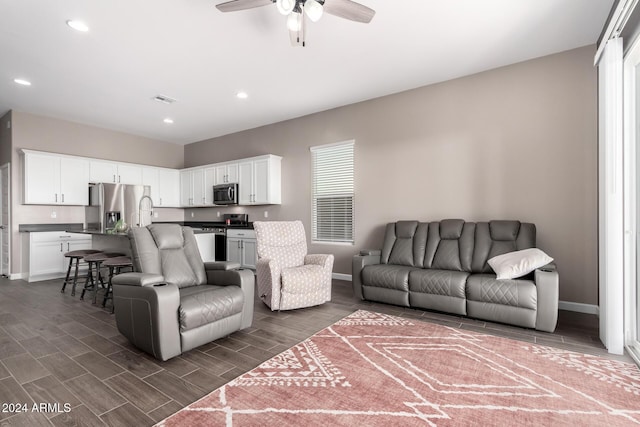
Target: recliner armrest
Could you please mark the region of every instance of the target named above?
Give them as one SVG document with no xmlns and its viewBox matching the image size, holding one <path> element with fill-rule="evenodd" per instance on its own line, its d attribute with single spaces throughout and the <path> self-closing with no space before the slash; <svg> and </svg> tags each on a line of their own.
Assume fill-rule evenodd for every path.
<svg viewBox="0 0 640 427">
<path fill-rule="evenodd" d="M 352 283 L 354 294 L 357 298 L 364 300 L 362 286 L 361 273 L 365 266 L 369 265 L 380 264 L 381 262 L 381 251 L 371 251 L 373 254 L 362 254 L 354 256 L 352 262 Z"/>
<path fill-rule="evenodd" d="M 321 254 L 307 254 L 304 259 L 304 265 L 319 265 L 325 267 L 333 264 L 333 255 Z"/>
<path fill-rule="evenodd" d="M 364 256 L 371 255 L 376 256 L 380 256 L 381 254 L 381 250 L 371 249 L 363 249 L 365 250 L 360 250 L 360 251 L 359 255 Z"/>
<path fill-rule="evenodd" d="M 539 268 L 536 270 L 540 270 L 544 272 L 549 272 L 556 271 L 557 269 L 556 265 L 553 263 L 549 263 Z"/>
<path fill-rule="evenodd" d="M 241 265 L 237 262 L 223 261 L 216 261 L 212 262 L 205 262 L 204 265 L 205 271 L 214 270 L 235 270 L 240 269 Z"/>
<path fill-rule="evenodd" d="M 141 286 L 154 286 L 159 285 L 164 283 L 164 276 L 156 274 L 133 272 L 128 273 L 124 273 L 116 275 L 112 279 L 112 283 L 116 285 Z"/>
<path fill-rule="evenodd" d="M 537 292 L 537 307 L 536 324 L 535 329 L 547 332 L 552 332 L 556 329 L 558 315 L 559 293 L 559 275 L 554 264 L 549 264 L 534 271 L 534 280 Z"/>
</svg>

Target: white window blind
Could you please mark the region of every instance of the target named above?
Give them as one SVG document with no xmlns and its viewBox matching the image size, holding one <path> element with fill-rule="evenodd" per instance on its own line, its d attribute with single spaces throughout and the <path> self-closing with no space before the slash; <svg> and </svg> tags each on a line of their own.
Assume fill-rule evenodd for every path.
<svg viewBox="0 0 640 427">
<path fill-rule="evenodd" d="M 312 165 L 312 242 L 323 242 L 354 243 L 354 141 L 349 142 L 311 147 Z"/>
</svg>

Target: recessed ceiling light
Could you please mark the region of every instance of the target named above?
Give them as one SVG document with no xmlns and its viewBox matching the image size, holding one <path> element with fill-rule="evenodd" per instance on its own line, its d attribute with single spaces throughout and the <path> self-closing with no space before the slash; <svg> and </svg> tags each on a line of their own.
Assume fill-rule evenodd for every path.
<svg viewBox="0 0 640 427">
<path fill-rule="evenodd" d="M 167 124 L 172 124 L 174 123 L 173 119 L 169 118 L 166 118 L 162 121 Z"/>
<path fill-rule="evenodd" d="M 235 95 L 240 99 L 247 99 L 248 97 L 248 96 L 247 92 L 241 91 L 240 91 Z"/>
<path fill-rule="evenodd" d="M 32 83 L 24 79 L 17 78 L 13 80 L 15 81 L 14 82 L 21 85 L 26 86 L 30 86 L 31 84 Z"/>
<path fill-rule="evenodd" d="M 84 22 L 75 20 L 67 20 L 66 22 L 68 26 L 78 31 L 82 32 L 86 32 L 90 29 L 89 28 Z"/>
</svg>

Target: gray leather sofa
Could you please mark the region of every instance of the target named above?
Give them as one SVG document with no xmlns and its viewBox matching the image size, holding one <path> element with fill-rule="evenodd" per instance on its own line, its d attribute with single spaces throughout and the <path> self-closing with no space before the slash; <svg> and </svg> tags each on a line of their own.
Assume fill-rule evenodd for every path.
<svg viewBox="0 0 640 427">
<path fill-rule="evenodd" d="M 535 247 L 536 241 L 536 229 L 534 224 L 514 221 L 467 222 L 455 219 L 424 223 L 416 221 L 403 221 L 387 224 L 382 250 L 363 251 L 353 259 L 352 283 L 355 295 L 361 299 L 445 312 L 551 332 L 555 330 L 558 312 L 559 277 L 554 264 L 549 264 L 524 277 L 508 280 L 498 280 L 487 262 L 490 258 L 509 252 Z"/>
<path fill-rule="evenodd" d="M 135 346 L 163 361 L 199 346 L 250 326 L 253 318 L 255 275 L 249 270 L 239 270 L 239 263 L 213 262 L 203 263 L 191 228 L 173 224 L 153 224 L 146 227 L 134 228 L 129 231 L 134 272 L 117 275 L 113 279 L 113 295 L 117 328 Z"/>
</svg>

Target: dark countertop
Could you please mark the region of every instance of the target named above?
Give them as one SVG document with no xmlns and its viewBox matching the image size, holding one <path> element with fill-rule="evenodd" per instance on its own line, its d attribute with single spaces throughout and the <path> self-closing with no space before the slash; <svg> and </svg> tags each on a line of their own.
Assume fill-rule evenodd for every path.
<svg viewBox="0 0 640 427">
<path fill-rule="evenodd" d="M 69 232 L 92 235 L 114 236 L 118 236 L 127 237 L 129 233 L 125 232 L 111 232 L 95 230 L 89 230 L 83 229 L 85 230 L 74 231 L 66 230 Z"/>
<path fill-rule="evenodd" d="M 84 224 L 80 223 L 55 223 L 51 224 L 19 224 L 19 232 L 36 232 L 59 231 L 65 232 L 98 235 L 128 236 L 126 232 L 122 233 L 115 233 L 93 230 L 84 229 Z M 227 225 L 221 222 L 187 221 L 175 221 L 173 222 L 156 222 L 159 223 L 172 223 L 191 227 L 195 229 L 206 228 L 212 228 L 253 229 L 253 224 L 251 221 L 246 225 Z M 193 230 L 198 233 L 204 232 L 200 230 Z M 204 231 L 205 233 L 211 231 Z"/>
<path fill-rule="evenodd" d="M 57 231 L 78 233 L 83 231 L 84 224 L 80 223 L 55 223 L 53 224 L 19 224 L 19 232 L 42 232 Z"/>
</svg>

